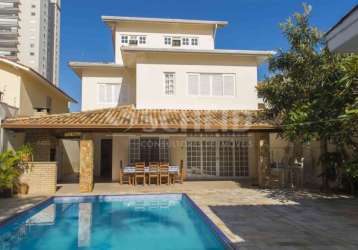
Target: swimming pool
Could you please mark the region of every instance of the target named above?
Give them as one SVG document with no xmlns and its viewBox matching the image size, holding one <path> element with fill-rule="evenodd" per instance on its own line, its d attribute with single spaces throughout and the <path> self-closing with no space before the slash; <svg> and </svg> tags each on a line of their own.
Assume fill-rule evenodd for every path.
<svg viewBox="0 0 358 250">
<path fill-rule="evenodd" d="M 229 241 L 201 211 L 186 194 L 167 194 L 163 195 L 136 195 L 114 196 L 66 197 L 58 197 L 52 198 L 32 209 L 10 220 L 0 227 L 0 250 L 15 249 L 47 249 L 119 249 L 123 250 L 132 249 L 146 249 L 150 250 L 173 249 L 183 250 L 188 249 L 229 249 Z"/>
</svg>

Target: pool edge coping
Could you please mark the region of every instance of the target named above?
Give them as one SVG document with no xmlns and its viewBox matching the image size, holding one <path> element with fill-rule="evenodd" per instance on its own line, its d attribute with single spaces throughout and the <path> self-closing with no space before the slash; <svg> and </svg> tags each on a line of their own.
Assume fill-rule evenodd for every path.
<svg viewBox="0 0 358 250">
<path fill-rule="evenodd" d="M 4 218 L 5 219 L 0 220 L 0 227 L 6 226 L 8 224 L 13 220 L 17 218 L 18 217 L 20 217 L 26 213 L 33 209 L 35 209 L 43 205 L 51 200 L 53 200 L 54 196 L 49 196 L 51 197 L 44 198 L 43 200 L 39 201 L 32 205 L 27 208 L 24 209 L 20 211 L 16 212 L 13 214 L 9 216 Z"/>
<path fill-rule="evenodd" d="M 48 202 L 53 201 L 56 199 L 67 198 L 76 198 L 101 197 L 105 196 L 109 197 L 128 196 L 142 196 L 151 195 L 155 196 L 168 195 L 181 195 L 187 198 L 189 202 L 193 207 L 200 215 L 205 222 L 214 232 L 219 239 L 224 245 L 226 247 L 231 250 L 234 250 L 235 248 L 233 243 L 215 223 L 210 218 L 195 202 L 187 193 L 181 192 L 176 193 L 147 193 L 143 194 L 139 193 L 131 194 L 112 194 L 114 195 L 106 194 L 102 195 L 98 194 L 94 195 L 70 195 L 52 196 L 48 197 L 43 200 L 38 202 L 35 204 L 4 219 L 0 221 L 0 227 L 6 226 L 8 224 L 13 220 L 15 220 L 20 217 L 34 209 L 36 209 Z"/>
</svg>

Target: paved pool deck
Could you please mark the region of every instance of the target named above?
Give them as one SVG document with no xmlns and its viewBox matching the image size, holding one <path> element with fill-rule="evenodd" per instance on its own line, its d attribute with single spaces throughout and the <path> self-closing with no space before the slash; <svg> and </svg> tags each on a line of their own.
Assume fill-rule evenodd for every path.
<svg viewBox="0 0 358 250">
<path fill-rule="evenodd" d="M 138 186 L 120 185 L 116 183 L 96 183 L 93 193 L 79 195 L 112 194 L 159 193 L 187 193 L 213 221 L 231 240 L 236 248 L 245 249 L 358 249 L 358 199 L 347 196 L 327 196 L 313 192 L 303 191 L 292 192 L 287 190 L 263 190 L 233 181 L 193 181 L 182 184 L 154 186 Z M 0 221 L 4 211 L 8 215 L 17 211 L 27 203 L 26 198 L 17 198 L 21 200 L 6 202 L 0 201 Z M 78 184 L 60 184 L 57 196 L 78 195 Z M 28 199 L 27 207 L 32 205 L 39 197 Z"/>
</svg>

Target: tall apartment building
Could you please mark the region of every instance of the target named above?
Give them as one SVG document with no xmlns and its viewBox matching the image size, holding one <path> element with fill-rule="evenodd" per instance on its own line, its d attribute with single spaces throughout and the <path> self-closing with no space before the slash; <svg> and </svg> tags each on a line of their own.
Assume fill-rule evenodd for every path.
<svg viewBox="0 0 358 250">
<path fill-rule="evenodd" d="M 0 0 L 0 56 L 22 63 L 34 69 L 56 85 L 58 85 L 59 63 L 60 24 L 60 20 L 61 4 L 60 0 Z"/>
</svg>

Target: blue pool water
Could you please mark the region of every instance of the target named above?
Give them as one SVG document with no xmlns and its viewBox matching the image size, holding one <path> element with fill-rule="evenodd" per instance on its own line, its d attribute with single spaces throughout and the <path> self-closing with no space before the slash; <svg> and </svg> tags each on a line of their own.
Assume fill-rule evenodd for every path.
<svg viewBox="0 0 358 250">
<path fill-rule="evenodd" d="M 125 250 L 130 249 L 147 250 L 176 249 L 180 250 L 191 249 L 228 249 L 220 234 L 197 208 L 187 196 L 179 194 L 171 194 L 169 195 L 144 195 L 122 196 L 71 197 L 54 198 L 14 219 L 0 227 L 0 249 L 48 250 L 55 249 L 118 249 Z"/>
</svg>

